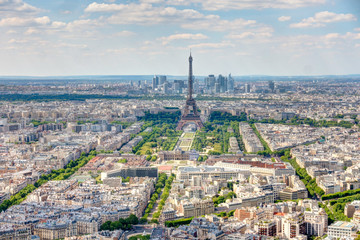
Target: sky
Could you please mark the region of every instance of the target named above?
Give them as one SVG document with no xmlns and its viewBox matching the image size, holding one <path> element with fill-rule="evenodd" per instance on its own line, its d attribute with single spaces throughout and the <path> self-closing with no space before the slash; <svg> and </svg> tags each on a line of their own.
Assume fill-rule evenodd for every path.
<svg viewBox="0 0 360 240">
<path fill-rule="evenodd" d="M 77 75 L 150 75 L 155 74 L 178 75 L 186 75 L 188 71 L 188 57 L 191 48 L 193 59 L 194 75 L 223 74 L 232 73 L 233 76 L 252 75 L 337 75 L 360 74 L 360 0 L 136 0 L 132 1 L 118 0 L 0 0 L 0 76 L 54 76 Z"/>
</svg>

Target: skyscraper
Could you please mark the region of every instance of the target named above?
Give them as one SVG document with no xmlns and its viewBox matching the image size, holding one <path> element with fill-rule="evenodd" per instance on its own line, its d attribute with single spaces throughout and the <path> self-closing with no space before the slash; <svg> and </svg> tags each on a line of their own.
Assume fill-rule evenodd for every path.
<svg viewBox="0 0 360 240">
<path fill-rule="evenodd" d="M 209 75 L 209 76 L 205 78 L 205 87 L 207 92 L 209 93 L 213 93 L 214 91 L 215 83 L 216 79 L 214 75 Z"/>
<path fill-rule="evenodd" d="M 274 92 L 275 88 L 275 85 L 273 81 L 268 81 L 268 85 L 271 92 Z"/>
<path fill-rule="evenodd" d="M 246 93 L 250 93 L 250 87 L 251 89 L 250 84 L 246 83 L 245 85 L 245 89 L 244 92 Z"/>
<path fill-rule="evenodd" d="M 163 75 L 159 76 L 158 75 L 159 81 L 159 85 L 161 85 L 165 83 L 167 79 L 167 77 Z"/>
<path fill-rule="evenodd" d="M 228 84 L 227 85 L 228 89 L 226 89 L 230 92 L 233 92 L 234 90 L 234 80 L 231 75 L 232 74 L 229 74 L 228 79 Z"/>
<path fill-rule="evenodd" d="M 227 78 L 223 76 L 220 74 L 217 79 L 217 83 L 219 84 L 220 92 L 223 93 L 227 91 Z M 217 90 L 216 92 L 218 92 Z"/>
<path fill-rule="evenodd" d="M 159 79 L 158 76 L 154 76 L 152 80 L 152 89 L 154 90 L 158 87 L 159 83 Z"/>
</svg>

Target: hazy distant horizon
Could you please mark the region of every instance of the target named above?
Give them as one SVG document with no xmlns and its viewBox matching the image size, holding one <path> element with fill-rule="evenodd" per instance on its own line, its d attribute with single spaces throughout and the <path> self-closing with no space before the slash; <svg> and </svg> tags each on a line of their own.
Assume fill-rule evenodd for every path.
<svg viewBox="0 0 360 240">
<path fill-rule="evenodd" d="M 113 82 L 120 81 L 151 81 L 154 75 L 147 74 L 149 75 L 85 75 L 51 76 L 0 76 L 0 82 L 10 81 L 80 81 L 84 82 L 99 81 L 109 81 Z M 356 80 L 360 80 L 360 74 L 350 74 L 346 75 L 301 75 L 287 76 L 265 75 L 231 75 L 237 81 L 246 81 L 277 80 L 281 81 L 302 80 L 344 80 L 349 79 Z M 175 80 L 185 80 L 189 77 L 185 75 L 165 75 L 169 81 Z M 202 80 L 209 75 L 196 75 L 195 78 Z M 214 74 L 216 77 L 220 74 Z M 161 74 L 154 74 L 157 75 L 163 75 Z M 226 75 L 222 74 L 224 76 L 228 76 Z"/>
</svg>

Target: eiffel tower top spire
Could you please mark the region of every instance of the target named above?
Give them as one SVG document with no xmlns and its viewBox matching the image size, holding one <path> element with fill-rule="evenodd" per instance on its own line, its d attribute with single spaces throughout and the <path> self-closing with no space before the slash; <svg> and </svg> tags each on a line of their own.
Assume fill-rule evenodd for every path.
<svg viewBox="0 0 360 240">
<path fill-rule="evenodd" d="M 191 54 L 191 50 L 190 49 L 189 64 L 189 68 L 188 85 L 188 95 L 187 100 L 192 99 L 193 87 L 193 76 L 192 63 L 193 59 Z"/>
</svg>

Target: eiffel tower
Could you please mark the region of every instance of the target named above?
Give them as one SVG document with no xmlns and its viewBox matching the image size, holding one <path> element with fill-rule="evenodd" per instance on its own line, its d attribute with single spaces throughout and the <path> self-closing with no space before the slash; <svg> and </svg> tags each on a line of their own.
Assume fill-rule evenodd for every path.
<svg viewBox="0 0 360 240">
<path fill-rule="evenodd" d="M 182 130 L 184 126 L 188 123 L 192 123 L 196 124 L 197 128 L 199 129 L 203 127 L 203 124 L 200 118 L 200 114 L 199 114 L 195 99 L 192 97 L 193 89 L 193 78 L 192 63 L 193 59 L 190 52 L 189 61 L 189 66 L 188 87 L 188 93 L 186 103 L 184 108 L 183 113 L 176 129 L 178 130 Z"/>
</svg>

